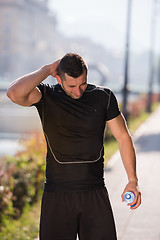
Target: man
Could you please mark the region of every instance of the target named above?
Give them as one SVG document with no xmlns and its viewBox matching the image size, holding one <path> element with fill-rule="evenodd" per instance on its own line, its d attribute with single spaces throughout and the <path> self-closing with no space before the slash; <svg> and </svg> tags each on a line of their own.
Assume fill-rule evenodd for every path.
<svg viewBox="0 0 160 240">
<path fill-rule="evenodd" d="M 103 173 L 104 154 L 103 143 L 103 136 L 106 123 L 118 142 L 120 151 L 129 182 L 125 188 L 123 194 L 127 191 L 131 191 L 135 194 L 134 207 L 131 209 L 136 209 L 140 205 L 141 200 L 136 173 L 136 159 L 133 144 L 124 119 L 118 108 L 116 98 L 110 89 L 95 86 L 87 83 L 87 73 L 88 69 L 86 64 L 82 57 L 74 53 L 70 53 L 65 55 L 62 59 L 43 67 L 35 72 L 31 73 L 20 78 L 12 83 L 7 92 L 8 97 L 14 102 L 23 106 L 35 106 L 39 113 L 42 122 L 44 134 L 47 142 L 46 173 L 46 179 L 42 201 L 40 228 L 40 240 L 75 240 L 78 233 L 79 240 L 116 240 L 116 231 L 112 212 L 107 191 L 104 184 Z M 50 75 L 56 77 L 58 84 L 52 86 L 41 83 Z"/>
</svg>

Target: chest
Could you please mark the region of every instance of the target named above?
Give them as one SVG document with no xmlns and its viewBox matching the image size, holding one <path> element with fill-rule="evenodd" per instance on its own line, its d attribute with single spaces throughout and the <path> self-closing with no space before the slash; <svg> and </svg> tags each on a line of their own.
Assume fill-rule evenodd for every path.
<svg viewBox="0 0 160 240">
<path fill-rule="evenodd" d="M 105 125 L 105 119 L 106 109 L 104 104 L 99 102 L 97 103 L 96 99 L 88 99 L 86 98 L 75 100 L 67 96 L 65 97 L 61 97 L 53 98 L 52 96 L 48 96 L 46 100 L 45 107 L 45 119 L 47 119 L 47 124 L 48 128 L 57 130 L 58 129 L 72 133 L 74 133 L 79 134 L 83 132 L 85 134 L 95 131 L 99 129 L 103 130 Z"/>
</svg>

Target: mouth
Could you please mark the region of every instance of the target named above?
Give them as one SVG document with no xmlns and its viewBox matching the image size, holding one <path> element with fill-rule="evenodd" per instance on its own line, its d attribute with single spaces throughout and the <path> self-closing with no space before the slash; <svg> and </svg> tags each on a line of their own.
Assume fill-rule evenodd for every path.
<svg viewBox="0 0 160 240">
<path fill-rule="evenodd" d="M 75 99 L 79 99 L 82 95 L 79 96 L 73 95 L 70 96 Z"/>
</svg>

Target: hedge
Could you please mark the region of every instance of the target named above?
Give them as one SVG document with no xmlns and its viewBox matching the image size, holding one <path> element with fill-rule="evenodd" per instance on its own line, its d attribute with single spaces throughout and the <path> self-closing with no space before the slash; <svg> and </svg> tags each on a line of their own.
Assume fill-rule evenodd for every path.
<svg viewBox="0 0 160 240">
<path fill-rule="evenodd" d="M 38 133 L 34 133 L 29 139 L 22 142 L 24 149 L 23 151 L 18 153 L 14 156 L 8 156 L 0 159 L 0 229 L 4 223 L 6 218 L 16 218 L 20 217 L 23 212 L 24 208 L 26 204 L 32 204 L 37 202 L 40 193 L 42 193 L 45 174 L 45 165 L 46 145 L 44 137 Z"/>
</svg>

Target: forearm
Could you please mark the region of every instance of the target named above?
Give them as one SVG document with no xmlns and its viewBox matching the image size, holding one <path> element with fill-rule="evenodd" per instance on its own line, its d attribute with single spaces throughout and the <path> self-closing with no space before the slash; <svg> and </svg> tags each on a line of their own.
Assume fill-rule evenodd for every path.
<svg viewBox="0 0 160 240">
<path fill-rule="evenodd" d="M 7 95 L 14 95 L 11 97 L 16 98 L 24 98 L 28 96 L 33 90 L 37 85 L 47 78 L 50 74 L 50 65 L 47 65 L 41 68 L 36 71 L 21 77 L 22 78 L 16 79 L 16 80 L 12 82 L 7 91 Z"/>
<path fill-rule="evenodd" d="M 124 166 L 128 177 L 129 182 L 133 182 L 137 183 L 138 182 L 136 170 L 136 156 L 135 151 L 132 140 L 130 136 L 126 134 L 118 144 L 119 144 L 119 148 L 121 156 L 123 163 Z"/>
<path fill-rule="evenodd" d="M 122 201 L 124 201 L 123 196 L 125 192 L 130 191 L 134 193 L 135 195 L 135 199 L 133 203 L 135 206 L 131 208 L 133 209 L 137 208 L 141 203 L 141 196 L 138 185 L 138 182 L 136 170 L 136 156 L 135 151 L 131 137 L 124 118 L 123 115 L 120 115 L 114 119 L 109 121 L 108 124 L 112 132 L 118 143 L 121 156 L 123 162 L 128 178 L 129 182 L 126 186 L 122 194 Z"/>
</svg>

